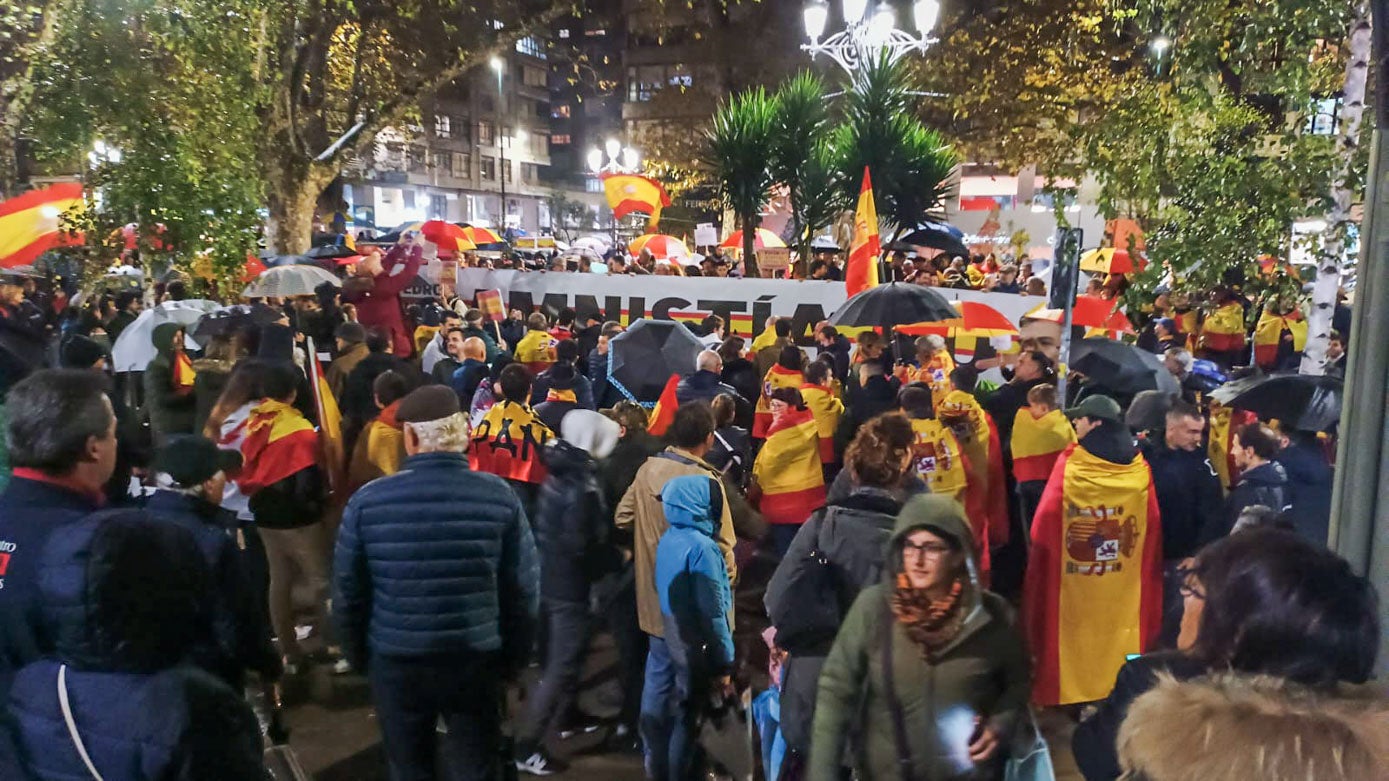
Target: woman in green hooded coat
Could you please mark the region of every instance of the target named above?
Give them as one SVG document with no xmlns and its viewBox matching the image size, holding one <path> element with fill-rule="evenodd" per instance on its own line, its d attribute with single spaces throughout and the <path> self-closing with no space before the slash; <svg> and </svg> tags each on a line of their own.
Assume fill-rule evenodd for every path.
<svg viewBox="0 0 1389 781">
<path fill-rule="evenodd" d="M 193 434 L 196 409 L 191 362 L 183 353 L 185 327 L 177 323 L 163 323 L 154 328 L 151 337 L 157 353 L 147 366 L 143 375 L 144 399 L 150 422 L 152 436 L 156 445 L 162 444 L 170 434 Z M 180 378 L 176 370 L 182 364 L 187 376 Z"/>
<path fill-rule="evenodd" d="M 1006 602 L 980 587 L 970 527 L 960 504 L 944 496 L 922 495 L 910 500 L 899 514 L 885 559 L 883 582 L 861 592 L 845 619 L 821 674 L 814 718 L 808 778 L 812 781 L 838 781 L 846 760 L 864 781 L 935 781 L 1002 778 L 1004 762 L 1011 752 L 1029 749 L 1034 741 L 1027 713 L 1030 679 L 1028 658 Z"/>
</svg>

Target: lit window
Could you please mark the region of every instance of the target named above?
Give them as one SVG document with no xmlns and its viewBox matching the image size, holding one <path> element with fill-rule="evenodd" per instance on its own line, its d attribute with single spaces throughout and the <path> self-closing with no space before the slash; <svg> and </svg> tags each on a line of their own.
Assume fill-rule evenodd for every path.
<svg viewBox="0 0 1389 781">
<path fill-rule="evenodd" d="M 480 158 L 481 179 L 488 181 L 494 181 L 496 178 L 496 158 L 488 156 L 484 156 Z"/>
<path fill-rule="evenodd" d="M 571 115 L 571 110 L 569 104 L 558 104 L 553 107 L 551 114 L 552 118 L 569 118 Z"/>
<path fill-rule="evenodd" d="M 515 49 L 517 52 L 541 59 L 546 59 L 547 56 L 542 42 L 536 36 L 532 35 L 518 39 L 515 45 Z"/>
<path fill-rule="evenodd" d="M 480 121 L 478 124 L 478 144 L 486 146 L 493 145 L 495 134 L 495 125 L 487 121 Z"/>
<path fill-rule="evenodd" d="M 434 130 L 436 137 L 446 139 L 451 137 L 451 119 L 449 115 L 436 114 L 434 118 Z"/>
<path fill-rule="evenodd" d="M 587 30 L 585 33 L 586 36 L 591 37 L 600 37 L 606 35 L 606 29 L 598 29 Z"/>
<path fill-rule="evenodd" d="M 562 39 L 568 39 L 570 36 L 570 30 L 566 28 L 558 30 L 558 37 Z"/>
<path fill-rule="evenodd" d="M 557 145 L 567 145 L 572 143 L 570 134 L 555 134 L 550 136 L 551 143 Z"/>
</svg>

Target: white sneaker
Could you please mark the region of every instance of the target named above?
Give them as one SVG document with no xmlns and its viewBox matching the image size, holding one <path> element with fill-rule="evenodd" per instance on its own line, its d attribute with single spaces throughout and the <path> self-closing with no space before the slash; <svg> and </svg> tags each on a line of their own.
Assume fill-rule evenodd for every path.
<svg viewBox="0 0 1389 781">
<path fill-rule="evenodd" d="M 565 763 L 548 756 L 542 751 L 536 751 L 524 760 L 518 760 L 514 763 L 519 772 L 537 776 L 547 776 L 557 773 L 562 773 L 568 767 Z"/>
</svg>

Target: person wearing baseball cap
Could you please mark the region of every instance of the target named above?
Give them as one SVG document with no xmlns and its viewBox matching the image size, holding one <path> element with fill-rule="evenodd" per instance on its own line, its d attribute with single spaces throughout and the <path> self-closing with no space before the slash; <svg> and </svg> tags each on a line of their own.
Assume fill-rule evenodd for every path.
<svg viewBox="0 0 1389 781">
<path fill-rule="evenodd" d="M 154 453 L 153 465 L 159 487 L 149 498 L 145 509 L 154 517 L 189 530 L 206 561 L 215 581 L 212 588 L 215 647 L 210 653 L 198 657 L 203 666 L 238 691 L 244 686 L 246 671 L 254 671 L 267 680 L 278 679 L 283 670 L 262 605 L 260 591 L 251 583 L 242 560 L 242 546 L 235 513 L 219 506 L 230 474 L 235 474 L 242 465 L 239 451 L 219 449 L 212 441 L 200 435 L 174 435 Z"/>
<path fill-rule="evenodd" d="M 1125 424 L 1123 410 L 1113 398 L 1105 395 L 1093 395 L 1085 398 L 1076 405 L 1065 410 L 1065 414 L 1075 428 L 1079 444 L 1092 454 L 1106 461 L 1118 464 L 1129 464 L 1137 452 L 1131 432 Z"/>
</svg>

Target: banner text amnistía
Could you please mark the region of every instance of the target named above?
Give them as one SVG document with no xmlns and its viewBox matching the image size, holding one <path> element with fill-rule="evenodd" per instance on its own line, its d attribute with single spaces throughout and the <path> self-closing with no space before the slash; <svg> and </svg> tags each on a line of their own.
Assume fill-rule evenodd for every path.
<svg viewBox="0 0 1389 781">
<path fill-rule="evenodd" d="M 594 313 L 601 319 L 627 323 L 643 317 L 697 321 L 712 313 L 724 318 L 730 333 L 752 337 L 764 330 L 768 316 L 792 317 L 792 333 L 806 334 L 845 302 L 846 294 L 843 282 L 798 280 L 649 276 L 614 276 L 597 274 L 534 272 L 461 268 L 457 273 L 456 294 L 471 301 L 479 290 L 500 289 L 507 307 L 527 313 L 542 308 L 553 313 L 570 306 L 579 314 Z M 964 290 L 938 289 L 947 300 L 979 301 L 997 309 L 1014 323 L 1041 300 L 1035 297 Z M 402 293 L 408 299 L 432 299 L 438 297 L 437 269 L 427 270 Z"/>
</svg>

